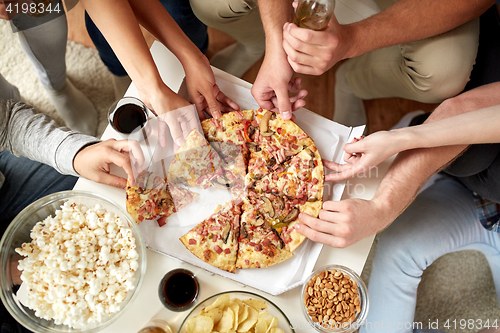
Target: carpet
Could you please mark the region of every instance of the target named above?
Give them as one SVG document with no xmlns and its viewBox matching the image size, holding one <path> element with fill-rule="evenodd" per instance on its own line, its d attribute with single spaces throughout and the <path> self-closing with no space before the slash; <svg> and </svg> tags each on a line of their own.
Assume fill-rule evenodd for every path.
<svg viewBox="0 0 500 333">
<path fill-rule="evenodd" d="M 461 329 L 460 321 L 473 319 L 476 326 L 476 320 L 481 319 L 483 323 L 489 319 L 491 323 L 496 319 L 500 322 L 500 309 L 497 301 L 490 269 L 484 257 L 481 253 L 473 251 L 463 251 L 441 257 L 428 268 L 423 275 L 418 291 L 418 298 L 414 322 L 422 322 L 425 329 L 431 323 L 439 322 L 439 329 L 451 332 L 475 332 L 479 329 L 466 327 Z M 106 113 L 114 98 L 111 76 L 99 58 L 97 51 L 69 41 L 66 54 L 67 70 L 68 76 L 73 83 L 87 95 L 99 112 L 99 133 L 102 133 L 107 125 Z M 62 121 L 48 99 L 29 61 L 22 51 L 16 36 L 12 32 L 8 23 L 0 19 L 0 33 L 2 37 L 0 41 L 0 49 L 4 50 L 0 56 L 0 71 L 8 81 L 14 84 L 19 88 L 24 99 L 39 110 L 51 116 L 63 125 Z M 368 283 L 376 242 L 367 261 L 362 277 Z M 450 330 L 443 327 L 448 319 L 451 324 Z M 452 326 L 455 320 L 456 328 Z"/>
<path fill-rule="evenodd" d="M 91 101 L 99 113 L 99 119 L 98 134 L 102 134 L 107 124 L 106 116 L 109 106 L 113 103 L 114 99 L 112 76 L 100 59 L 96 50 L 85 47 L 72 41 L 68 41 L 66 56 L 67 75 L 74 85 L 84 93 Z M 32 105 L 39 111 L 49 115 L 63 127 L 64 123 L 51 103 L 38 79 L 31 63 L 21 48 L 17 35 L 12 33 L 9 22 L 0 19 L 0 33 L 2 37 L 0 41 L 0 49 L 3 50 L 0 56 L 0 73 L 12 84 L 18 87 L 22 97 L 28 104 Z"/>
</svg>

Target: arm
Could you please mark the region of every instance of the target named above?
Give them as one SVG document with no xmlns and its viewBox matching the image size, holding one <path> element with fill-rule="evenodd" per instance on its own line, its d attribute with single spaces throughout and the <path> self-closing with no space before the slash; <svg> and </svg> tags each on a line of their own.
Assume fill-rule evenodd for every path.
<svg viewBox="0 0 500 333">
<path fill-rule="evenodd" d="M 325 161 L 325 166 L 336 172 L 325 177 L 326 181 L 337 181 L 346 179 L 369 170 L 393 155 L 406 150 L 421 148 L 430 148 L 455 145 L 462 145 L 500 142 L 500 134 L 498 130 L 500 126 L 500 105 L 495 105 L 432 122 L 427 122 L 421 125 L 386 131 L 376 132 L 361 140 L 344 146 L 346 164 L 339 164 L 329 161 Z M 454 99 L 443 102 L 434 112 L 439 112 L 444 108 L 450 108 L 449 104 L 455 104 Z M 491 88 L 500 92 L 500 83 L 493 83 Z"/>
<path fill-rule="evenodd" d="M 125 169 L 125 170 L 133 182 L 133 175 L 128 156 L 129 149 L 127 141 L 119 141 L 109 140 L 101 143 L 97 138 L 76 132 L 66 128 L 60 128 L 50 117 L 38 113 L 31 107 L 19 102 L 0 100 L 0 150 L 6 149 L 16 156 L 22 156 L 51 166 L 60 173 L 84 177 L 94 181 L 122 188 L 126 187 L 126 180 L 109 174 L 109 164 L 113 163 Z"/>
<path fill-rule="evenodd" d="M 88 13 L 106 38 L 137 87 L 141 98 L 150 109 L 160 114 L 186 106 L 190 104 L 165 85 L 161 78 L 139 27 L 139 22 L 150 31 L 178 57 L 184 67 L 188 81 L 188 88 L 192 102 L 196 104 L 199 114 L 204 108 L 218 118 L 221 109 L 220 102 L 229 104 L 231 108 L 238 109 L 237 105 L 220 92 L 215 84 L 215 79 L 207 60 L 182 31 L 161 4 L 157 1 L 148 0 L 140 1 L 112 0 L 108 1 L 84 0 L 83 4 Z"/>
<path fill-rule="evenodd" d="M 401 0 L 383 11 L 366 19 L 346 25 L 340 25 L 334 16 L 327 29 L 319 32 L 300 28 L 292 24 L 286 24 L 284 35 L 284 47 L 291 65 L 297 72 L 316 75 L 322 74 L 341 60 L 354 57 L 381 48 L 426 38 L 446 32 L 478 17 L 496 2 L 492 0 L 481 0 L 475 1 L 453 0 L 449 1 L 443 0 L 436 1 L 432 0 Z"/>
<path fill-rule="evenodd" d="M 280 112 L 283 119 L 291 119 L 293 111 L 305 105 L 303 99 L 307 94 L 306 90 L 301 90 L 301 83 L 300 79 L 291 80 L 293 71 L 286 59 L 286 54 L 282 46 L 283 30 L 283 24 L 293 19 L 293 10 L 290 0 L 259 0 L 259 9 L 266 36 L 266 51 L 263 63 L 260 69 L 252 89 L 252 94 L 262 108 Z M 288 90 L 297 95 L 290 98 L 288 94 Z"/>
<path fill-rule="evenodd" d="M 466 144 L 452 144 L 431 148 L 420 148 L 408 150 L 399 154 L 381 182 L 373 199 L 369 200 L 355 199 L 349 199 L 338 202 L 328 201 L 324 203 L 318 220 L 302 213 L 299 218 L 304 223 L 298 224 L 297 230 L 312 240 L 336 247 L 345 247 L 380 231 L 386 227 L 399 216 L 414 199 L 422 185 L 434 174 L 452 162 L 467 146 Z M 425 123 L 430 123 L 454 116 L 500 104 L 499 84 L 489 84 L 462 94 L 443 103 L 432 114 Z"/>
</svg>

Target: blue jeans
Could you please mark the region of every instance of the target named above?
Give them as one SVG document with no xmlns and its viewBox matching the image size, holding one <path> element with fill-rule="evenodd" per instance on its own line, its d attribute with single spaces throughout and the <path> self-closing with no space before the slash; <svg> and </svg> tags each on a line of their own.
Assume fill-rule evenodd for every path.
<svg viewBox="0 0 500 333">
<path fill-rule="evenodd" d="M 207 28 L 194 14 L 188 0 L 159 0 L 183 31 L 198 48 L 204 53 L 208 47 L 208 37 Z M 123 67 L 110 46 L 104 37 L 87 13 L 85 13 L 85 22 L 89 35 L 97 49 L 102 60 L 112 74 L 116 76 L 124 76 L 128 74 Z"/>
<path fill-rule="evenodd" d="M 447 253 L 470 249 L 482 252 L 490 265 L 498 299 L 500 302 L 500 233 L 491 232 L 482 227 L 477 217 L 475 204 L 469 190 L 453 178 L 445 178 L 419 194 L 414 202 L 385 230 L 380 234 L 369 283 L 370 308 L 366 323 L 361 327 L 361 332 L 412 332 L 417 296 L 417 290 L 423 271 L 438 258 Z"/>
</svg>

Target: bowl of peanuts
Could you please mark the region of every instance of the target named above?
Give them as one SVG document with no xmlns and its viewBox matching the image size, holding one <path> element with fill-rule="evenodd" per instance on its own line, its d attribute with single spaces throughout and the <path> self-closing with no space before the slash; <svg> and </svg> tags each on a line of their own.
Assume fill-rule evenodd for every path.
<svg viewBox="0 0 500 333">
<path fill-rule="evenodd" d="M 97 332 L 109 325 L 121 315 L 137 295 L 143 280 L 146 268 L 146 249 L 138 227 L 126 211 L 110 200 L 100 195 L 81 191 L 65 191 L 52 194 L 37 200 L 19 213 L 6 230 L 0 242 L 0 294 L 3 304 L 15 320 L 30 331 L 42 333 L 57 332 Z"/>
<path fill-rule="evenodd" d="M 304 284 L 302 290 L 302 297 L 301 301 L 304 314 L 310 326 L 314 327 L 317 331 L 326 333 L 337 332 L 347 333 L 356 331 L 362 325 L 366 318 L 368 312 L 369 302 L 367 290 L 366 286 L 358 274 L 347 267 L 339 265 L 328 265 L 315 270 L 309 277 Z"/>
</svg>

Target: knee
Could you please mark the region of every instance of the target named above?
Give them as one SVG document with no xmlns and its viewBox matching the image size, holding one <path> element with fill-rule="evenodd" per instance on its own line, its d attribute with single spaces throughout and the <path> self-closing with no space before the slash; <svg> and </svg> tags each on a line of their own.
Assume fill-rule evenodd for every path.
<svg viewBox="0 0 500 333">
<path fill-rule="evenodd" d="M 237 21 L 254 10 L 258 10 L 256 0 L 219 0 L 215 1 L 197 0 L 190 0 L 191 7 L 198 19 L 208 26 L 212 27 L 216 27 L 221 24 Z"/>
<path fill-rule="evenodd" d="M 442 35 L 403 45 L 401 49 L 403 57 L 401 68 L 408 76 L 414 86 L 420 93 L 419 101 L 429 103 L 438 103 L 459 93 L 464 89 L 469 79 L 477 53 L 479 34 L 479 26 L 478 21 L 474 20 Z"/>
</svg>

